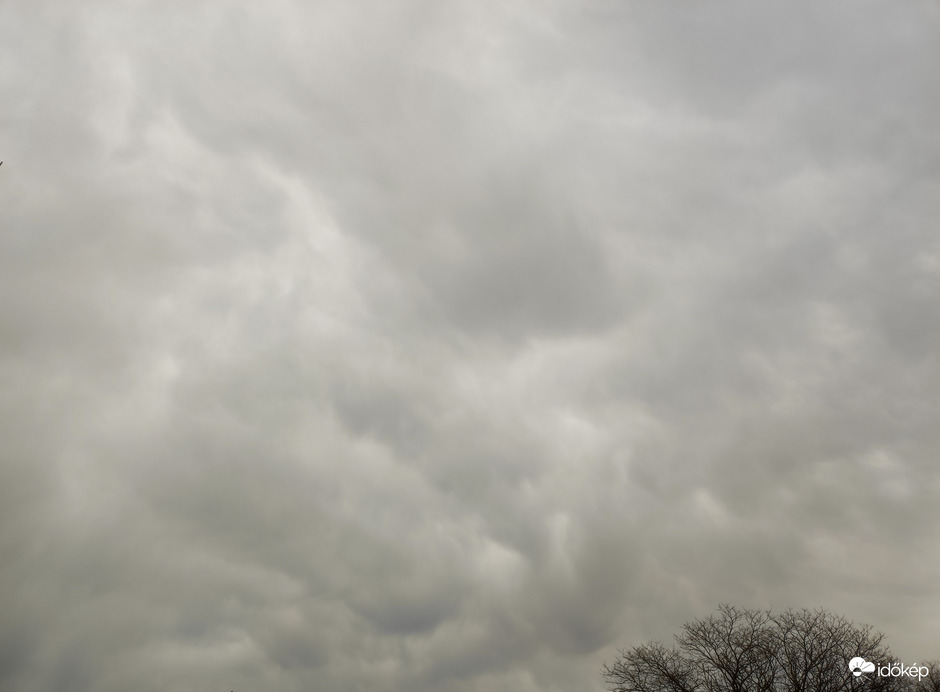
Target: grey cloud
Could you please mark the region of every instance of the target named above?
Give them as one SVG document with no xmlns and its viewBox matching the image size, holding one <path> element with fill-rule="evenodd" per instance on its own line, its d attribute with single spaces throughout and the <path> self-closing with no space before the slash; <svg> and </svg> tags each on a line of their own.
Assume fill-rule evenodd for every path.
<svg viewBox="0 0 940 692">
<path fill-rule="evenodd" d="M 620 647 L 670 635 L 723 600 L 758 607 L 825 607 L 880 627 L 905 660 L 938 656 L 936 510 L 940 248 L 935 239 L 938 87 L 933 77 L 940 17 L 927 2 L 666 5 L 608 3 L 296 3 L 265 4 L 6 3 L 0 9 L 0 408 L 0 609 L 0 687 L 22 690 L 250 689 L 599 691 L 599 665 Z"/>
</svg>

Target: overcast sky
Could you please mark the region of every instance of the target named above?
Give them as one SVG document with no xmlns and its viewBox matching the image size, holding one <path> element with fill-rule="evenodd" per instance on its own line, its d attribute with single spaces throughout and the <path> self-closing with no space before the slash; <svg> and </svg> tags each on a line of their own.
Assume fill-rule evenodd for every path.
<svg viewBox="0 0 940 692">
<path fill-rule="evenodd" d="M 753 1 L 475 0 L 58 1 L 0 1 L 0 516 L 0 689 L 22 692 L 308 692 L 596 692 L 604 688 L 598 668 L 620 648 L 671 635 L 724 601 L 748 607 L 821 607 L 875 626 L 908 664 L 940 654 L 940 5 L 936 0 Z"/>
</svg>

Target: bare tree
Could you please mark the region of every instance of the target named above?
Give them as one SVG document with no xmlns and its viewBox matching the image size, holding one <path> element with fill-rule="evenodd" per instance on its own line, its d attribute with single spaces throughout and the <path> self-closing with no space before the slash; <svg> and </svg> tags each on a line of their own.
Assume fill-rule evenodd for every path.
<svg viewBox="0 0 940 692">
<path fill-rule="evenodd" d="M 602 672 L 611 692 L 905 692 L 940 692 L 940 666 L 930 665 L 930 674 L 911 688 L 911 679 L 883 677 L 876 675 L 854 676 L 847 663 L 857 656 L 876 663 L 894 661 L 882 635 L 867 625 L 860 625 L 826 611 L 788 610 L 781 613 L 722 605 L 715 615 L 685 624 L 673 647 L 656 642 L 621 651 L 613 664 L 605 665 Z"/>
<path fill-rule="evenodd" d="M 923 680 L 919 681 L 917 688 L 919 692 L 940 692 L 940 660 L 923 661 L 921 665 L 926 666 L 930 672 Z"/>
<path fill-rule="evenodd" d="M 917 664 L 916 667 L 921 668 L 925 668 L 930 671 L 921 679 L 901 678 L 899 682 L 895 683 L 896 687 L 892 692 L 935 692 L 940 692 L 940 661 L 936 660 L 928 660 Z"/>
<path fill-rule="evenodd" d="M 853 689 L 863 682 L 855 679 L 848 670 L 848 660 L 858 657 L 873 661 L 889 661 L 892 655 L 883 644 L 884 637 L 868 625 L 857 625 L 839 616 L 822 611 L 790 610 L 773 617 L 773 645 L 771 653 L 779 661 L 782 686 L 790 692 L 843 692 Z M 881 686 L 877 678 L 865 679 L 866 689 L 876 692 Z"/>
</svg>

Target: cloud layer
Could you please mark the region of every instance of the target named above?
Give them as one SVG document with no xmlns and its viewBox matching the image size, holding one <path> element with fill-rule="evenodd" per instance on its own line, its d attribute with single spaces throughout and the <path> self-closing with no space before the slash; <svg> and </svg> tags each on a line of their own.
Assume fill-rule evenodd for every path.
<svg viewBox="0 0 940 692">
<path fill-rule="evenodd" d="M 940 504 L 940 240 L 935 227 L 940 209 L 940 6 L 927 0 L 798 3 L 428 2 L 10 2 L 0 4 L 0 551 L 0 687 L 28 692 L 150 690 L 599 691 L 599 666 L 620 648 L 670 634 L 723 601 L 758 607 L 824 607 L 878 627 L 905 661 L 940 656 Z"/>
</svg>

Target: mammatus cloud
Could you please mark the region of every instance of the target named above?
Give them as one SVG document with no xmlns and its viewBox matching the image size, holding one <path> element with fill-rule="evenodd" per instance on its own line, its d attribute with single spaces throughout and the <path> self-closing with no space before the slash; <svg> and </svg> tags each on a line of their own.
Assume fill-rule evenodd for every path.
<svg viewBox="0 0 940 692">
<path fill-rule="evenodd" d="M 21 690 L 444 690 L 602 690 L 599 667 L 618 647 L 663 638 L 724 600 L 754 607 L 824 607 L 883 629 L 892 647 L 910 661 L 939 655 L 937 464 L 940 245 L 932 226 L 937 213 L 940 10 L 929 2 L 668 5 L 607 3 L 266 3 L 7 3 L 0 7 L 0 435 L 0 687 Z"/>
</svg>

